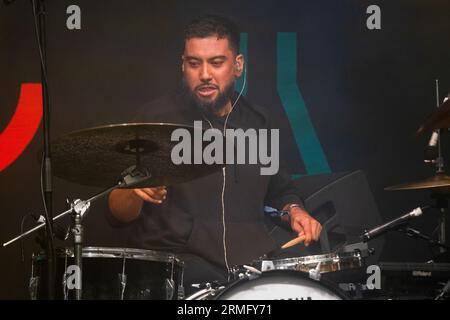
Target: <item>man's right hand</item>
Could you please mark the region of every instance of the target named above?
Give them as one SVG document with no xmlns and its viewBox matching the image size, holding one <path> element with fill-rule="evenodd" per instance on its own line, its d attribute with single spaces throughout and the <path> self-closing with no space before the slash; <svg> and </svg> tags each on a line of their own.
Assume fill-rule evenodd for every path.
<svg viewBox="0 0 450 320">
<path fill-rule="evenodd" d="M 166 199 L 167 191 L 166 187 L 164 186 L 159 186 L 161 187 L 147 188 L 137 189 L 133 189 L 133 192 L 140 198 L 145 201 L 156 204 L 160 204 Z"/>
</svg>

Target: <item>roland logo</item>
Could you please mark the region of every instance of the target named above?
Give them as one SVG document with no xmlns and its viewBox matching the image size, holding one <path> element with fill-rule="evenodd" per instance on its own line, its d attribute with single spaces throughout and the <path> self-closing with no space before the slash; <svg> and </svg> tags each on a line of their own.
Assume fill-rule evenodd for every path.
<svg viewBox="0 0 450 320">
<path fill-rule="evenodd" d="M 419 270 L 415 270 L 411 272 L 414 277 L 430 277 L 432 276 L 432 272 L 421 271 Z"/>
</svg>

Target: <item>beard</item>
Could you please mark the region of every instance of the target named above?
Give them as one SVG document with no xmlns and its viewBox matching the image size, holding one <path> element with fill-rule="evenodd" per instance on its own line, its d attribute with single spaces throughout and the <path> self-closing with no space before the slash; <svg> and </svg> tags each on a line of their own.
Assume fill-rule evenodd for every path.
<svg viewBox="0 0 450 320">
<path fill-rule="evenodd" d="M 199 87 L 204 86 L 213 86 L 208 83 L 204 83 L 198 86 L 193 90 L 188 85 L 185 77 L 183 76 L 182 86 L 184 94 L 187 98 L 189 103 L 200 109 L 203 112 L 209 115 L 216 115 L 218 111 L 226 105 L 231 99 L 233 95 L 234 91 L 235 82 L 233 81 L 226 86 L 222 92 L 218 87 L 214 85 L 214 86 L 218 91 L 218 96 L 214 99 L 210 99 L 199 97 L 195 92 Z"/>
</svg>

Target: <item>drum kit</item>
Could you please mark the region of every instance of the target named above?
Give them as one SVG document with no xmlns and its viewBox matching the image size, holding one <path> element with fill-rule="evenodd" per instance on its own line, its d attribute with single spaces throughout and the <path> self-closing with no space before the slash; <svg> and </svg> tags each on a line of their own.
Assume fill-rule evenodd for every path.
<svg viewBox="0 0 450 320">
<path fill-rule="evenodd" d="M 69 181 L 106 189 L 88 200 L 75 200 L 68 211 L 54 217 L 54 221 L 68 214 L 72 214 L 74 246 L 56 251 L 56 283 L 55 298 L 60 299 L 82 298 L 89 299 L 158 299 L 162 300 L 255 299 L 281 299 L 298 300 L 321 299 L 347 299 L 348 295 L 333 282 L 321 275 L 364 268 L 367 254 L 358 249 L 346 252 L 280 259 L 261 258 L 246 265 L 232 267 L 230 281 L 226 283 L 206 283 L 198 285 L 198 291 L 186 297 L 183 286 L 183 261 L 175 255 L 157 251 L 127 248 L 83 247 L 81 221 L 89 209 L 90 203 L 118 188 L 138 188 L 164 185 L 169 186 L 210 174 L 221 169 L 221 165 L 174 165 L 170 158 L 170 153 L 174 144 L 169 137 L 175 128 L 195 129 L 191 127 L 164 123 L 130 123 L 98 127 L 69 133 L 53 142 L 54 175 Z M 438 170 L 435 176 L 419 181 L 390 187 L 385 190 L 437 189 L 444 198 L 446 188 L 450 187 L 450 177 L 444 173 L 442 159 L 436 159 Z M 46 278 L 47 258 L 45 254 L 33 255 L 29 292 L 32 299 L 46 298 Z M 446 101 L 418 130 L 419 134 L 432 130 L 439 130 L 450 127 L 450 101 Z M 82 276 L 82 286 L 76 295 L 69 285 L 70 277 L 68 266 L 78 266 Z M 41 224 L 4 244 L 8 245 L 45 226 Z M 439 245 L 446 249 L 444 226 L 439 237 Z M 377 235 L 390 229 L 395 223 L 388 223 Z M 447 208 L 441 207 L 444 215 Z"/>
<path fill-rule="evenodd" d="M 37 1 L 33 6 L 43 85 L 43 98 L 44 158 L 42 163 L 45 189 L 44 194 L 47 214 L 44 222 L 2 245 L 7 246 L 46 226 L 48 244 L 53 242 L 52 222 L 68 215 L 72 215 L 72 229 L 73 247 L 56 251 L 52 246 L 47 246 L 46 254 L 33 255 L 29 290 L 31 299 L 57 298 L 62 299 L 150 299 L 169 300 L 184 299 L 188 300 L 207 299 L 291 299 L 295 300 L 322 299 L 345 299 L 349 297 L 333 282 L 327 279 L 325 275 L 360 269 L 364 266 L 364 255 L 358 248 L 348 253 L 333 253 L 321 255 L 283 259 L 271 259 L 264 257 L 247 265 L 233 267 L 229 283 L 200 283 L 198 292 L 188 297 L 184 295 L 183 282 L 183 261 L 174 255 L 156 251 L 126 248 L 83 247 L 83 229 L 82 220 L 89 211 L 90 204 L 118 188 L 136 188 L 174 185 L 207 175 L 221 169 L 222 165 L 175 165 L 169 156 L 174 145 L 170 138 L 175 129 L 182 128 L 191 132 L 194 128 L 176 124 L 156 123 L 129 123 L 103 126 L 70 133 L 49 144 L 49 94 L 47 86 L 46 47 L 42 41 L 45 37 L 45 14 L 36 15 L 45 11 L 44 1 Z M 77 199 L 70 203 L 70 209 L 53 217 L 51 213 L 51 179 L 52 175 L 83 185 L 104 188 L 104 191 L 86 200 Z M 387 190 L 436 189 L 445 195 L 445 188 L 450 187 L 450 177 L 445 174 L 440 152 L 436 162 L 438 170 L 435 176 L 421 181 L 391 187 Z M 419 134 L 432 130 L 439 130 L 450 127 L 450 101 L 446 101 L 418 129 Z M 442 227 L 439 243 L 445 247 L 445 234 Z M 376 233 L 380 234 L 389 228 L 381 226 Z M 438 296 L 443 297 L 450 284 Z M 441 206 L 443 217 L 446 206 Z M 47 281 L 56 276 L 56 281 Z M 50 162 L 50 148 L 53 157 Z"/>
</svg>

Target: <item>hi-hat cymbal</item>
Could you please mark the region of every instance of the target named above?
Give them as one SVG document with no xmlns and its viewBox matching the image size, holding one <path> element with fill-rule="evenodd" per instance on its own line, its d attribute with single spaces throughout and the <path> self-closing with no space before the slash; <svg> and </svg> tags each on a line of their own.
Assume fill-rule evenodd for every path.
<svg viewBox="0 0 450 320">
<path fill-rule="evenodd" d="M 445 174 L 441 173 L 426 179 L 414 182 L 401 184 L 387 187 L 383 190 L 391 191 L 404 190 L 425 189 L 450 187 L 450 176 Z"/>
<path fill-rule="evenodd" d="M 167 186 L 184 182 L 207 175 L 219 170 L 224 165 L 188 164 L 175 165 L 172 161 L 171 156 L 172 149 L 178 142 L 171 141 L 172 132 L 176 129 L 182 128 L 188 130 L 194 137 L 194 127 L 184 126 L 176 124 L 156 123 L 125 123 L 98 127 L 76 131 L 65 135 L 52 142 L 52 166 L 54 175 L 66 180 L 84 185 L 106 188 L 116 185 L 120 181 L 122 172 L 128 168 L 137 164 L 151 174 L 151 179 L 139 187 Z"/>
<path fill-rule="evenodd" d="M 450 128 L 450 99 L 445 102 L 430 115 L 419 128 L 417 131 L 417 134 L 421 134 L 433 130 L 443 128 Z"/>
</svg>

